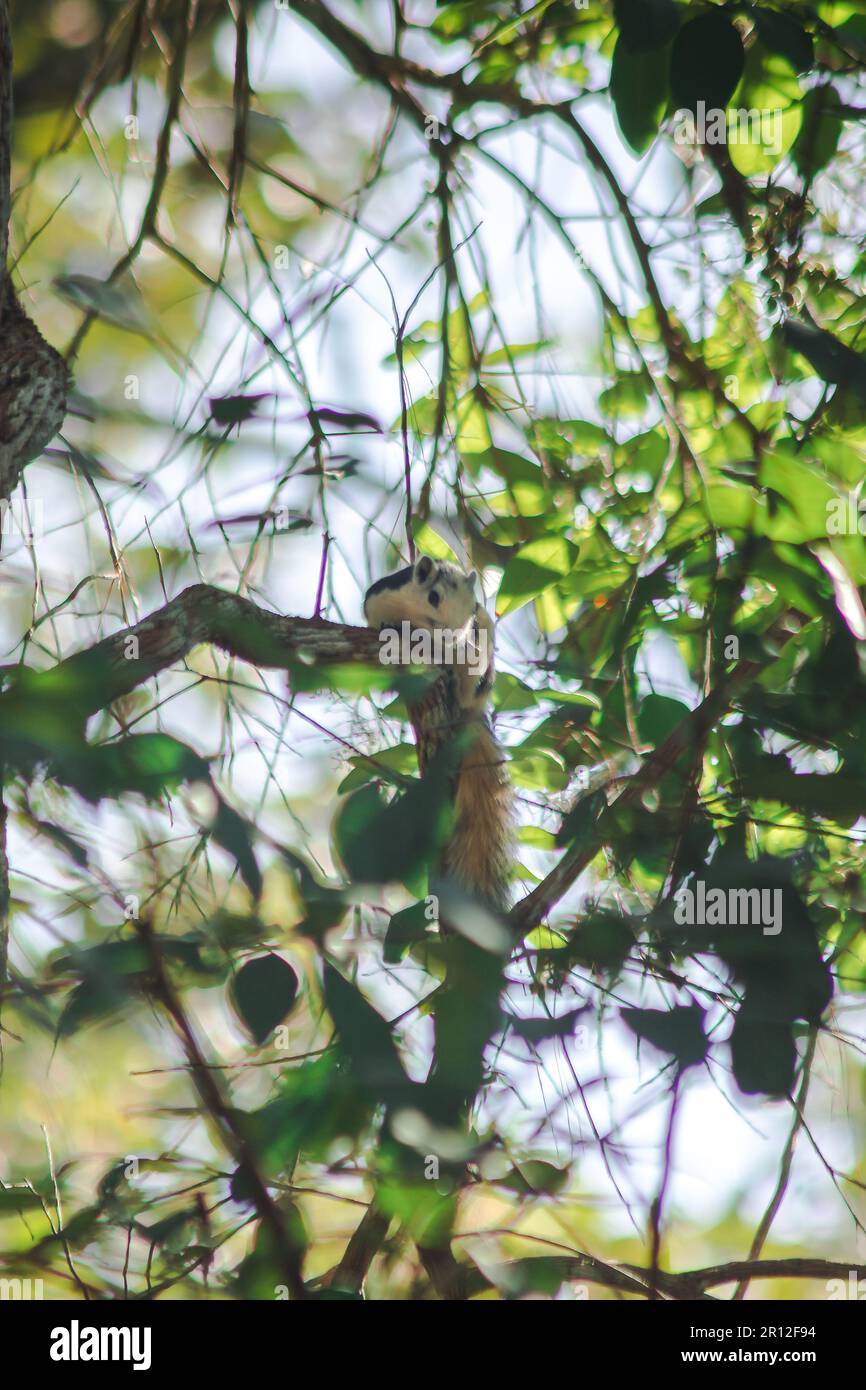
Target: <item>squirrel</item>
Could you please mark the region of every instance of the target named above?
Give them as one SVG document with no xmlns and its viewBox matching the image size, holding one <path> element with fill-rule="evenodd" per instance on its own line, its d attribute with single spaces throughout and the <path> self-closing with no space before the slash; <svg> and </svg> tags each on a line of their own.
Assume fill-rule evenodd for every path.
<svg viewBox="0 0 866 1390">
<path fill-rule="evenodd" d="M 364 613 L 369 626 L 383 630 L 408 625 L 413 634 L 426 632 L 443 639 L 444 659 L 433 658 L 443 671 L 426 696 L 409 710 L 417 745 L 421 776 L 434 756 L 458 733 L 469 732 L 472 739 L 460 762 L 454 785 L 455 825 L 442 857 L 441 873 L 494 911 L 506 911 L 509 904 L 509 881 L 513 855 L 511 845 L 512 796 L 504 754 L 491 729 L 486 713 L 494 678 L 494 625 L 475 595 L 476 571 L 466 574 L 457 566 L 422 554 L 414 564 L 375 582 L 365 594 Z"/>
</svg>

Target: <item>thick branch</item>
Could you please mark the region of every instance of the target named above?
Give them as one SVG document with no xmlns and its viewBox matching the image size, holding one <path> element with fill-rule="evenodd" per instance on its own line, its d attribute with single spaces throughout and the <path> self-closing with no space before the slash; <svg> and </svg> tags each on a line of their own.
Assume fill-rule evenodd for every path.
<svg viewBox="0 0 866 1390">
<path fill-rule="evenodd" d="M 749 1261 L 737 1261 L 682 1273 L 678 1275 L 668 1274 L 661 1277 L 669 1284 L 677 1284 L 703 1290 L 744 1279 L 779 1278 L 808 1279 L 840 1279 L 846 1282 L 852 1274 L 858 1281 L 866 1278 L 866 1266 L 855 1262 L 836 1262 L 806 1257 L 795 1257 Z"/>
<path fill-rule="evenodd" d="M 369 1205 L 361 1221 L 350 1239 L 339 1264 L 325 1276 L 323 1282 L 325 1286 L 357 1293 L 361 1291 L 373 1260 L 384 1242 L 391 1222 L 391 1217 L 382 1213 L 374 1199 Z"/>
<path fill-rule="evenodd" d="M 297 665 L 314 669 L 336 664 L 377 662 L 380 647 L 378 634 L 368 629 L 271 613 L 239 595 L 199 583 L 187 589 L 156 612 L 139 622 L 68 658 L 27 684 L 28 693 L 36 695 L 42 681 L 47 691 L 63 690 L 84 714 L 92 715 L 187 657 L 198 645 L 211 644 L 260 668 L 288 670 Z M 0 698 L 0 724 L 16 693 L 14 688 Z"/>
</svg>

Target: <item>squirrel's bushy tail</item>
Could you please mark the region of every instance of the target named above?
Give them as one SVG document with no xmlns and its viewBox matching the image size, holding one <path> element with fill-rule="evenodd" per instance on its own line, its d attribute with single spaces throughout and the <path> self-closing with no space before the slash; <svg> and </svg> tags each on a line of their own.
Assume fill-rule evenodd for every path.
<svg viewBox="0 0 866 1390">
<path fill-rule="evenodd" d="M 469 724 L 473 739 L 462 759 L 456 781 L 454 831 L 444 851 L 443 864 L 444 870 L 468 891 L 483 900 L 494 910 L 505 911 L 509 908 L 509 886 L 513 842 L 512 791 L 503 750 L 484 719 Z"/>
</svg>

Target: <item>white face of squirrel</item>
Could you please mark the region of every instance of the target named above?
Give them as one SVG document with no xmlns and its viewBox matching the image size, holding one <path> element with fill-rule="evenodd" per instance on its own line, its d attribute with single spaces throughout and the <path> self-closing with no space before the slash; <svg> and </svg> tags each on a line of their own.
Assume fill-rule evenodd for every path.
<svg viewBox="0 0 866 1390">
<path fill-rule="evenodd" d="M 418 627 L 459 630 L 463 628 L 475 613 L 477 606 L 475 591 L 476 573 L 465 574 L 455 565 L 422 555 L 415 564 L 373 583 L 365 596 L 364 611 L 368 624 L 375 628 L 407 621 Z"/>
</svg>

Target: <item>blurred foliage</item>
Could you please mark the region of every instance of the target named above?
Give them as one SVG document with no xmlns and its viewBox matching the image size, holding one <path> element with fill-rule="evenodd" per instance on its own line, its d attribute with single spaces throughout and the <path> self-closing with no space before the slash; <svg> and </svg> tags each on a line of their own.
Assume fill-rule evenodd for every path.
<svg viewBox="0 0 866 1390">
<path fill-rule="evenodd" d="M 395 6 L 237 5 L 51 0 L 16 12 L 15 268 L 47 336 L 74 343 L 77 390 L 61 446 L 28 472 L 28 495 L 44 504 L 44 533 L 4 548 L 5 648 L 0 739 L 10 816 L 12 950 L 4 1005 L 0 1230 L 3 1270 L 45 1275 L 50 1294 L 273 1298 L 358 1293 L 346 1241 L 371 1218 L 368 1297 L 428 1298 L 458 1277 L 464 1296 L 513 1298 L 616 1294 L 560 1254 L 563 1249 L 649 1267 L 654 1175 L 633 1182 L 612 1091 L 628 1063 L 643 1069 L 627 1100 L 671 1116 L 690 1087 L 718 1088 L 734 1106 L 804 1099 L 816 1047 L 850 1103 L 857 1158 L 846 1173 L 825 1164 L 845 1202 L 823 1246 L 772 1240 L 766 1252 L 843 1258 L 864 1216 L 862 1009 L 866 987 L 866 611 L 865 263 L 862 234 L 866 20 L 856 4 L 497 1 Z M 383 698 L 367 671 L 338 672 L 324 697 L 208 651 L 93 716 L 103 672 L 79 665 L 79 685 L 44 672 L 202 577 L 282 608 L 342 619 L 369 580 L 405 558 L 404 449 L 418 543 L 434 554 L 466 553 L 495 591 L 501 661 L 494 700 L 522 819 L 516 897 L 562 862 L 586 858 L 578 889 L 567 882 L 513 941 L 467 901 L 448 913 L 456 930 L 440 935 L 426 875 L 451 827 L 447 759 L 420 781 L 406 724 L 410 684 Z M 533 266 L 538 331 L 512 335 L 484 246 L 482 175 L 501 177 L 522 207 L 517 259 Z M 698 1210 L 664 1215 L 667 1269 L 745 1257 L 753 1238 L 738 1174 L 714 1227 Z M 678 923 L 674 895 L 701 880 L 710 888 L 781 892 L 783 930 Z M 565 290 L 536 272 L 555 246 L 599 301 L 602 331 L 582 330 L 578 368 L 546 302 Z M 603 234 L 584 248 L 570 190 L 531 175 L 502 131 L 568 158 L 598 197 Z M 739 145 L 680 139 L 683 112 L 762 113 L 779 126 Z M 391 422 L 365 377 L 367 304 L 384 266 Z M 292 33 L 320 50 L 322 93 L 290 68 Z M 639 204 L 647 166 L 671 195 L 671 221 Z M 666 753 L 640 798 L 613 797 L 663 747 Z M 772 1281 L 755 1292 L 821 1296 L 822 1283 Z M 624 229 L 608 262 L 600 250 L 614 216 Z M 698 705 L 708 713 L 678 745 L 677 731 Z M 268 81 L 262 55 L 269 44 L 284 66 Z M 332 755 L 303 740 L 310 719 Z M 583 777 L 606 766 L 613 790 Z"/>
</svg>

